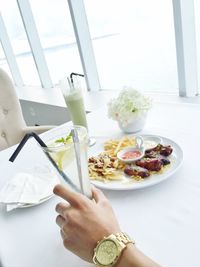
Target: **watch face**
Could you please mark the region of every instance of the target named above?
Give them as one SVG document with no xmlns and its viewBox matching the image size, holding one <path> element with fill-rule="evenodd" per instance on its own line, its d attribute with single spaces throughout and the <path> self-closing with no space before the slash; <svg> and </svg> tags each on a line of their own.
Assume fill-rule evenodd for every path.
<svg viewBox="0 0 200 267">
<path fill-rule="evenodd" d="M 114 262 L 114 261 L 118 254 L 118 248 L 114 241 L 110 240 L 104 240 L 99 246 L 96 253 L 96 258 L 98 262 L 102 265 L 108 265 Z"/>
</svg>

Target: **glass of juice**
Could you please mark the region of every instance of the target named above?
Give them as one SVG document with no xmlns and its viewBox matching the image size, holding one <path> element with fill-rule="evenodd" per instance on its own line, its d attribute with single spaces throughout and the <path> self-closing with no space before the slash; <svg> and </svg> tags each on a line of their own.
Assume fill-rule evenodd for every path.
<svg viewBox="0 0 200 267">
<path fill-rule="evenodd" d="M 74 184 L 79 188 L 82 193 L 90 198 L 92 197 L 88 170 L 88 166 L 87 153 L 88 142 L 87 129 L 82 126 L 78 126 L 66 126 L 61 128 L 57 128 L 50 131 L 43 135 L 43 139 L 47 146 L 43 148 L 46 153 L 47 151 L 56 163 L 59 169 L 63 171 L 69 178 L 72 182 Z M 82 178 L 80 182 L 80 177 L 78 171 L 76 158 L 75 153 L 75 149 L 71 133 L 71 129 L 76 129 L 78 136 L 80 148 L 80 154 L 81 176 Z M 62 177 L 60 181 L 64 183 L 64 179 Z"/>
<path fill-rule="evenodd" d="M 72 81 L 69 77 L 60 81 L 60 87 L 62 91 L 65 101 L 71 117 L 72 121 L 74 125 L 79 125 L 84 126 L 87 130 L 88 128 L 86 117 L 86 114 L 83 97 L 81 88 L 80 83 L 77 77 L 74 77 Z"/>
<path fill-rule="evenodd" d="M 73 79 L 69 78 L 65 78 L 60 81 L 60 88 L 63 94 L 65 101 L 66 104 L 70 114 L 71 119 L 74 125 L 80 125 L 84 127 L 88 130 L 88 126 L 86 117 L 86 113 L 82 91 L 79 79 L 75 75 Z M 88 141 L 89 146 L 93 145 L 96 141 L 92 138 L 89 138 Z"/>
</svg>

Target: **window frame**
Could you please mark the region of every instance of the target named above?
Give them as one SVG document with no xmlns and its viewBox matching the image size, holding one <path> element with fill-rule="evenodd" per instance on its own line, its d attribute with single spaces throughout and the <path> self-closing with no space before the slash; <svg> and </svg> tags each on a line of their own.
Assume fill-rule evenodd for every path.
<svg viewBox="0 0 200 267">
<path fill-rule="evenodd" d="M 53 85 L 48 68 L 44 54 L 41 44 L 39 36 L 34 19 L 29 0 L 17 0 L 18 7 L 20 12 L 24 27 L 28 40 L 32 53 L 33 57 L 38 73 L 41 83 L 42 87 L 46 88 L 50 88 L 54 86 Z"/>
<path fill-rule="evenodd" d="M 8 35 L 4 21 L 2 16 L 0 12 L 0 40 L 2 47 L 3 50 L 8 63 L 15 85 L 21 87 L 19 86 L 23 86 L 24 84 L 19 68 L 17 63 L 16 58 L 14 54 L 10 40 Z"/>
<path fill-rule="evenodd" d="M 198 95 L 197 53 L 195 23 L 194 0 L 172 0 L 173 10 L 176 46 L 177 67 L 179 90 L 179 97 L 193 97 Z M 66 9 L 67 7 L 67 2 L 69 8 L 75 35 L 78 47 L 79 54 L 84 72 L 88 91 L 97 91 L 101 90 L 95 57 L 86 14 L 84 4 L 84 0 L 66 0 Z M 41 83 L 42 87 L 47 88 L 53 87 L 48 68 L 42 48 L 29 1 L 30 0 L 17 0 L 17 2 L 21 16 L 33 56 Z M 3 28 L 3 32 L 0 37 L 3 48 L 14 80 L 17 85 L 22 85 L 23 83 L 19 69 L 7 34 L 5 25 L 2 23 L 2 19 L 0 15 L 0 27 Z"/>
<path fill-rule="evenodd" d="M 195 21 L 194 4 L 194 0 L 173 0 L 174 23 L 175 31 L 176 44 L 177 66 L 179 86 L 179 96 L 186 97 L 192 97 L 198 95 L 198 83 L 197 60 L 197 51 L 196 40 Z"/>
</svg>

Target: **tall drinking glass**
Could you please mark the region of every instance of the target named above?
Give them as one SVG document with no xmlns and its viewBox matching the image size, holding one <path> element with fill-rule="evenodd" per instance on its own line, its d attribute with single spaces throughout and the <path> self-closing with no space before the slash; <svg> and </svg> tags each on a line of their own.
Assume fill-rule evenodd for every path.
<svg viewBox="0 0 200 267">
<path fill-rule="evenodd" d="M 65 78 L 60 81 L 60 88 L 62 92 L 68 109 L 70 114 L 71 119 L 74 125 L 79 125 L 84 126 L 88 131 L 88 126 L 87 122 L 86 115 L 85 107 L 83 98 L 82 91 L 79 79 L 78 79 L 76 75 L 73 79 L 73 80 L 69 78 Z M 92 146 L 95 142 L 94 138 L 89 138 L 88 141 L 89 146 Z"/>
<path fill-rule="evenodd" d="M 90 198 L 92 197 L 88 169 L 88 161 L 87 154 L 88 140 L 87 131 L 85 127 L 79 126 L 69 126 L 64 128 L 58 128 L 49 132 L 46 136 L 44 135 L 43 139 L 47 146 L 43 148 L 45 152 L 48 152 L 50 156 L 54 159 L 59 169 L 63 171 L 69 178 L 75 186 L 79 188 L 82 193 Z M 81 181 L 80 179 L 80 175 L 79 171 L 77 167 L 77 160 L 75 154 L 75 148 L 72 137 L 71 132 L 72 129 L 76 129 L 78 135 L 80 150 L 79 149 L 80 154 L 81 176 Z M 65 180 L 60 180 L 63 182 Z"/>
</svg>

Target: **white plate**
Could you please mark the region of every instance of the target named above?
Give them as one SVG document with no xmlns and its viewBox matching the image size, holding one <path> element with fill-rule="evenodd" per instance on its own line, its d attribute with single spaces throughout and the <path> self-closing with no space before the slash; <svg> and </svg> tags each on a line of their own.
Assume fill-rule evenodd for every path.
<svg viewBox="0 0 200 267">
<path fill-rule="evenodd" d="M 180 146 L 175 142 L 170 139 L 166 138 L 167 137 L 157 136 L 162 139 L 162 144 L 165 145 L 171 145 L 173 149 L 173 151 L 169 158 L 171 162 L 170 166 L 161 174 L 152 174 L 150 177 L 140 181 L 135 181 L 129 178 L 124 175 L 122 180 L 113 181 L 105 182 L 95 180 L 91 180 L 92 184 L 102 189 L 113 190 L 130 190 L 139 189 L 155 185 L 171 177 L 178 169 L 180 167 L 183 160 L 183 152 Z M 114 139 L 113 137 L 107 138 L 103 137 L 105 138 L 97 138 L 97 142 L 95 146 L 94 147 L 89 149 L 89 156 L 96 155 L 103 151 L 103 145 L 105 141 L 110 139 Z"/>
<path fill-rule="evenodd" d="M 8 212 L 9 211 L 18 208 L 27 208 L 35 206 L 40 204 L 48 200 L 54 196 L 53 192 L 53 188 L 56 184 L 60 183 L 60 181 L 58 177 L 55 173 L 52 167 L 45 164 L 43 165 L 37 165 L 29 167 L 24 167 L 16 166 L 16 164 L 8 161 L 7 161 L 0 163 L 0 168 L 2 171 L 2 176 L 0 173 L 0 188 L 1 188 L 11 179 L 16 175 L 19 173 L 23 173 L 34 174 L 46 175 L 50 177 L 52 179 L 48 179 L 47 181 L 49 188 L 41 197 L 43 197 L 37 203 L 33 203 L 21 204 L 21 203 L 17 205 L 17 203 L 8 203 L 6 204 Z"/>
</svg>

